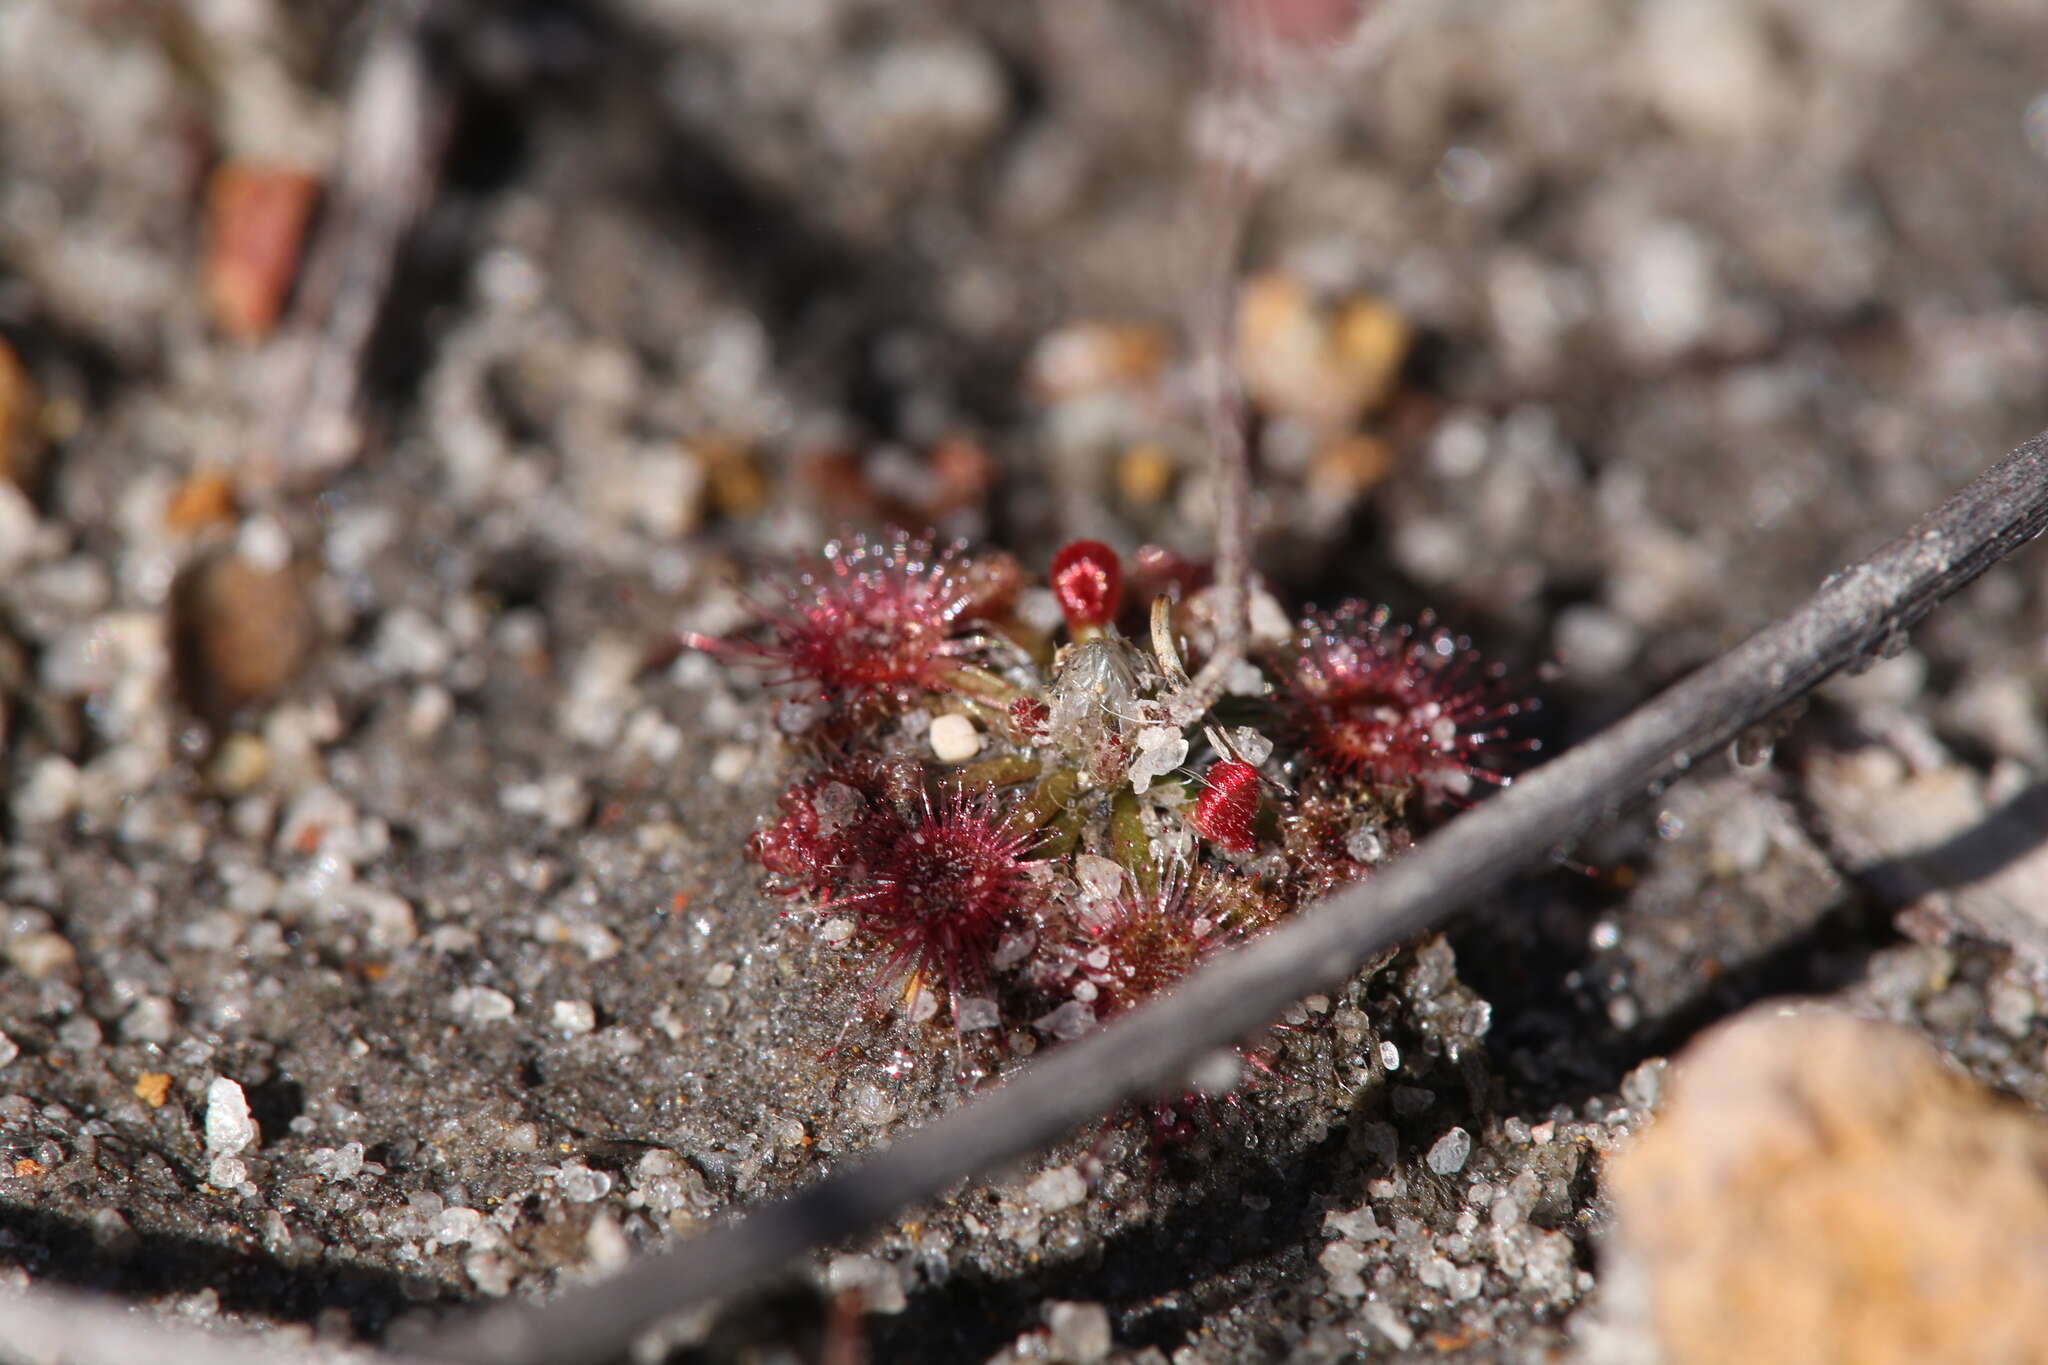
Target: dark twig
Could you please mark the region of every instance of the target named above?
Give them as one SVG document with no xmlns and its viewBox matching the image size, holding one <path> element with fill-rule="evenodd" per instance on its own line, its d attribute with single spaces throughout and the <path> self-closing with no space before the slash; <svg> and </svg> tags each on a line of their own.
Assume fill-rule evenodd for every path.
<svg viewBox="0 0 2048 1365">
<path fill-rule="evenodd" d="M 418 1358 L 376 1353 L 366 1349 L 292 1341 L 275 1332 L 212 1330 L 181 1323 L 113 1299 L 38 1286 L 0 1291 L 0 1362 L 59 1362 L 63 1365 L 283 1365 L 427 1365 Z"/>
<path fill-rule="evenodd" d="M 289 330 L 276 344 L 280 374 L 244 474 L 250 488 L 316 485 L 355 457 L 362 445 L 358 408 L 369 346 L 395 276 L 400 249 L 434 193 L 450 116 L 446 92 L 432 80 L 426 39 L 436 0 L 387 0 L 378 16 L 349 93 L 342 165 L 300 287 Z"/>
<path fill-rule="evenodd" d="M 909 1205 L 1043 1146 L 1135 1097 L 1174 1091 L 1194 1061 L 1264 1026 L 1293 1000 L 1341 981 L 1372 955 L 1438 926 L 1459 908 L 1573 839 L 1659 778 L 1724 744 L 1851 661 L 1868 657 L 1997 560 L 2048 526 L 2048 431 L 2011 453 L 1907 534 L 1831 580 L 1805 606 L 1448 826 L 1367 883 L 1352 885 L 1267 937 L 1204 968 L 1176 991 L 1023 1072 L 1000 1090 L 793 1198 L 544 1305 L 509 1304 L 443 1330 L 428 1353 L 496 1365 L 589 1365 L 615 1357 L 658 1320 L 708 1299 L 755 1284 L 802 1253 L 853 1235 Z"/>
</svg>

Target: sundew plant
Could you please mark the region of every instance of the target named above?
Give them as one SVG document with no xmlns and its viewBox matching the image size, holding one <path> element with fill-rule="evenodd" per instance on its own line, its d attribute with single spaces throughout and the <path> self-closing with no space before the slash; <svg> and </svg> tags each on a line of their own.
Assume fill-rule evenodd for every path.
<svg viewBox="0 0 2048 1365">
<path fill-rule="evenodd" d="M 1246 645 L 1211 696 L 1193 681 L 1217 650 L 1218 593 L 1204 569 L 1151 547 L 1134 553 L 1130 572 L 1106 544 L 1076 541 L 1054 556 L 1042 586 L 1008 556 L 899 534 L 833 543 L 790 575 L 752 633 L 732 640 L 689 636 L 689 645 L 750 666 L 782 694 L 775 713 L 796 770 L 748 848 L 768 887 L 817 933 L 861 964 L 848 1017 L 896 1015 L 943 1047 L 947 1014 L 955 1048 L 1029 1049 L 1073 1039 L 1175 984 L 1212 954 L 1261 934 L 1334 887 L 1369 875 L 1411 846 L 1431 823 L 1509 781 L 1512 762 L 1532 745 L 1514 737 L 1515 721 L 1533 707 L 1461 637 L 1425 618 L 1408 624 L 1358 601 L 1288 620 L 1264 590 L 1253 589 Z"/>
</svg>

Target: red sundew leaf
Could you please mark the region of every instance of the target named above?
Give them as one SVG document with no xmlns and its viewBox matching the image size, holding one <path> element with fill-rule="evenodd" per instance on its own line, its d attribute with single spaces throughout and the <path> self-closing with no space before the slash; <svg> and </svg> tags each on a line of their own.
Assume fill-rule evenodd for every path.
<svg viewBox="0 0 2048 1365">
<path fill-rule="evenodd" d="M 977 575 L 956 544 L 935 552 L 931 541 L 900 533 L 881 539 L 829 543 L 819 558 L 782 587 L 783 603 L 760 606 L 768 638 L 759 641 L 719 639 L 698 634 L 684 636 L 686 646 L 776 670 L 772 682 L 796 685 L 811 697 L 848 710 L 870 714 L 906 708 L 923 695 L 948 691 L 952 675 L 975 655 L 978 646 L 961 631 L 1002 595 L 995 577 Z"/>
<path fill-rule="evenodd" d="M 1388 610 L 1353 602 L 1304 620 L 1295 642 L 1275 663 L 1284 723 L 1307 749 L 1337 773 L 1364 778 L 1380 786 L 1416 792 L 1436 801 L 1464 799 L 1475 783 L 1506 785 L 1495 756 L 1508 752 L 1506 724 L 1534 704 L 1505 694 L 1499 668 L 1483 665 L 1467 641 L 1437 627 L 1427 615 L 1416 625 L 1392 625 Z"/>
</svg>

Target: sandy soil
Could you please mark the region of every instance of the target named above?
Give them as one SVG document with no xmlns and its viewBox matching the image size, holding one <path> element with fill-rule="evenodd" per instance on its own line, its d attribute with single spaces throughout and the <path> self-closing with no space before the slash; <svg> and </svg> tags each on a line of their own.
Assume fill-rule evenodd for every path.
<svg viewBox="0 0 2048 1365">
<path fill-rule="evenodd" d="M 11 0 L 0 8 L 0 330 L 34 393 L 1 403 L 0 667 L 0 1273 L 333 1336 L 380 1339 L 402 1314 L 574 1280 L 822 1173 L 959 1099 L 944 1022 L 866 1025 L 823 1061 L 847 1014 L 848 968 L 759 892 L 742 844 L 772 803 L 787 751 L 757 690 L 698 654 L 645 670 L 663 640 L 742 623 L 740 586 L 844 527 L 920 520 L 1039 562 L 1072 535 L 1205 552 L 1209 488 L 1176 340 L 1209 210 L 1188 146 L 1208 89 L 1186 4 L 610 0 L 456 15 L 436 66 L 454 112 L 440 187 L 406 252 L 369 365 L 364 451 L 318 485 L 265 493 L 243 463 L 277 400 L 275 349 L 227 336 L 205 289 L 209 177 L 223 160 L 334 174 L 345 90 L 370 19 L 347 4 Z M 1545 743 L 1565 745 L 1788 607 L 2037 427 L 2048 408 L 2048 23 L 2021 0 L 1819 7 L 1776 0 L 1402 4 L 1376 50 L 1291 82 L 1275 113 L 1271 183 L 1250 220 L 1246 272 L 1301 291 L 1289 323 L 1320 328 L 1346 299 L 1382 304 L 1413 339 L 1381 394 L 1285 369 L 1260 392 L 1259 563 L 1289 603 L 1356 595 L 1437 610 L 1545 694 Z M 1702 1027 L 1764 997 L 1815 993 L 1908 1022 L 1994 1087 L 2048 1106 L 2040 915 L 1954 860 L 1874 873 L 2024 799 L 2048 761 L 2048 569 L 2035 553 L 1992 573 L 1874 669 L 1835 685 L 1760 764 L 1716 766 L 1623 812 L 1556 870 L 1306 1012 L 1238 1110 L 1156 1162 L 1140 1129 L 1120 1124 L 977 1184 L 686 1333 L 676 1359 L 816 1359 L 839 1291 L 859 1290 L 873 1360 L 1559 1359 L 1602 1302 L 1600 1165 L 1656 1102 L 1665 1058 Z M 1060 338 L 1130 358 L 1132 379 L 1059 371 Z"/>
</svg>

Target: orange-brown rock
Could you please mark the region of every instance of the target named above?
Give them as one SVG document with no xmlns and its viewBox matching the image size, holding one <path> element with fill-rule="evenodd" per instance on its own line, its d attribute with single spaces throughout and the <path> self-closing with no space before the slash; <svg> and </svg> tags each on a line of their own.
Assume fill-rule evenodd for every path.
<svg viewBox="0 0 2048 1365">
<path fill-rule="evenodd" d="M 1345 429 L 1385 402 L 1392 392 L 1410 345 L 1410 325 L 1400 313 L 1378 300 L 1359 297 L 1327 310 L 1297 280 L 1271 273 L 1247 282 L 1240 299 L 1238 323 L 1239 360 L 1248 394 L 1267 412 L 1286 414 L 1331 430 Z"/>
<path fill-rule="evenodd" d="M 1148 510 L 1159 504 L 1170 490 L 1177 471 L 1171 454 L 1160 444 L 1148 441 L 1139 443 L 1126 450 L 1117 461 L 1116 474 L 1118 489 L 1126 505 L 1138 510 Z"/>
<path fill-rule="evenodd" d="M 174 531 L 186 532 L 233 523 L 237 514 L 237 501 L 232 477 L 220 470 L 203 470 L 184 481 L 171 494 L 165 509 L 165 524 Z"/>
<path fill-rule="evenodd" d="M 320 185 L 315 178 L 297 169 L 232 160 L 220 166 L 211 177 L 207 199 L 207 241 L 204 274 L 207 301 L 215 323 L 228 335 L 243 341 L 262 339 L 274 329 L 299 270 L 302 247 Z"/>
<path fill-rule="evenodd" d="M 1754 1012 L 1696 1042 L 1680 1061 L 1667 1103 L 1650 1129 L 1608 1168 L 1619 1219 L 1608 1268 L 1616 1281 L 1644 1287 L 1648 1320 L 1668 1365 L 1824 1362 L 1845 1365 L 2048 1362 L 2048 1120 L 1997 1098 L 1953 1071 L 1915 1034 L 1829 1011 Z"/>
</svg>

